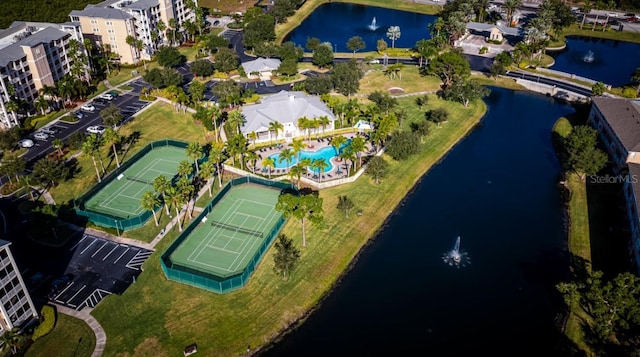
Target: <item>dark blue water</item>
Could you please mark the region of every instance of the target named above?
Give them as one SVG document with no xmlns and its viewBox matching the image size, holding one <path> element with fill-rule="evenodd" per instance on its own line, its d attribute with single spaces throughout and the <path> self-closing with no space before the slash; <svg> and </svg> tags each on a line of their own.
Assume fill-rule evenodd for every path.
<svg viewBox="0 0 640 357">
<path fill-rule="evenodd" d="M 554 323 L 559 302 L 553 286 L 564 276 L 567 261 L 563 249 L 566 239 L 564 212 L 557 185 L 560 168 L 551 144 L 550 131 L 556 119 L 573 111 L 571 107 L 556 103 L 546 97 L 494 88 L 488 100 L 489 110 L 479 126 L 424 177 L 371 245 L 367 247 L 354 267 L 320 307 L 303 324 L 265 354 L 276 356 L 405 356 L 552 355 L 557 336 Z M 444 264 L 441 256 L 453 247 L 457 236 L 461 236 L 461 246 L 471 257 L 472 265 L 460 269 Z"/>
<path fill-rule="evenodd" d="M 549 52 L 555 59 L 555 63 L 551 69 L 574 74 L 585 77 L 618 87 L 628 84 L 632 73 L 640 66 L 640 44 L 619 41 L 582 37 L 567 37 L 567 48 L 559 52 Z M 592 62 L 587 59 L 590 50 L 593 54 Z"/>
<path fill-rule="evenodd" d="M 386 40 L 389 48 L 391 48 L 391 42 L 386 35 L 387 29 L 391 26 L 400 26 L 401 37 L 395 41 L 395 48 L 413 48 L 418 40 L 431 38 L 427 25 L 436 20 L 435 16 L 345 3 L 329 3 L 320 6 L 285 38 L 285 41 L 291 41 L 304 48 L 307 38 L 316 37 L 322 42 L 330 42 L 338 52 L 351 52 L 346 47 L 347 40 L 354 36 L 360 36 L 366 44 L 364 51 L 376 51 L 376 42 L 380 39 Z M 374 31 L 368 28 L 375 16 L 379 28 Z"/>
</svg>

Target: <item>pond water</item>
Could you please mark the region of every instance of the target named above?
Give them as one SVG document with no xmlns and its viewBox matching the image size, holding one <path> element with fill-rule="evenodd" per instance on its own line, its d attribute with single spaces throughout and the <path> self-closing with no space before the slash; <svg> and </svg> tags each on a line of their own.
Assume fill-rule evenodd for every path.
<svg viewBox="0 0 640 357">
<path fill-rule="evenodd" d="M 566 275 L 566 220 L 558 186 L 560 167 L 552 147 L 550 130 L 558 118 L 574 111 L 571 107 L 539 95 L 494 88 L 487 101 L 489 109 L 481 124 L 421 180 L 370 245 L 363 251 L 354 267 L 322 304 L 301 326 L 263 354 L 269 356 L 293 356 L 452 355 L 554 355 L 558 336 L 555 327 L 561 301 L 553 286 Z M 452 249 L 458 236 L 472 264 L 459 268 L 443 263 L 442 255 Z"/>
<path fill-rule="evenodd" d="M 640 66 L 640 44 L 626 42 L 585 37 L 569 36 L 567 40 L 567 48 L 561 51 L 547 53 L 555 58 L 555 63 L 551 69 L 565 72 L 588 78 L 618 87 L 628 84 L 632 73 Z"/>
<path fill-rule="evenodd" d="M 391 26 L 399 26 L 401 35 L 395 42 L 395 48 L 413 48 L 418 40 L 431 38 L 427 25 L 435 21 L 436 16 L 346 3 L 327 3 L 319 7 L 286 37 L 284 41 L 291 41 L 304 48 L 308 38 L 316 37 L 322 42 L 330 42 L 337 52 L 351 52 L 346 46 L 347 41 L 354 36 L 359 36 L 364 40 L 366 47 L 363 51 L 376 51 L 376 42 L 380 39 L 386 40 L 389 48 L 391 48 L 391 41 L 386 37 L 387 29 Z"/>
</svg>

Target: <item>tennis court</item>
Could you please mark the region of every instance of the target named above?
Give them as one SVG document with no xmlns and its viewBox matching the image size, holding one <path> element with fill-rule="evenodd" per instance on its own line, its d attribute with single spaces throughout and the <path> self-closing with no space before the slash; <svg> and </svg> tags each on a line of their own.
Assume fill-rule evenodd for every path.
<svg viewBox="0 0 640 357">
<path fill-rule="evenodd" d="M 139 202 L 146 191 L 154 191 L 152 181 L 159 176 L 165 176 L 170 182 L 177 173 L 179 162 L 183 160 L 190 160 L 187 156 L 185 149 L 172 146 L 162 146 L 152 150 L 140 158 L 86 201 L 85 206 L 86 210 L 102 213 L 117 217 L 125 218 L 134 217 L 142 214 L 144 211 Z"/>
<path fill-rule="evenodd" d="M 281 217 L 281 213 L 274 209 L 281 190 L 252 184 L 247 184 L 231 188 L 219 202 L 212 208 L 211 212 L 202 218 L 198 225 L 175 250 L 170 256 L 171 262 L 196 270 L 212 274 L 224 278 L 241 272 L 255 256 L 258 249 L 271 232 Z"/>
</svg>

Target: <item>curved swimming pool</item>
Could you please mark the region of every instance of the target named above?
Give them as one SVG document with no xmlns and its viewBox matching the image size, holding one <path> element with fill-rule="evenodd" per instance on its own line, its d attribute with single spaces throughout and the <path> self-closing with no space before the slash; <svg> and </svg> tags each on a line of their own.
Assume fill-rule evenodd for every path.
<svg viewBox="0 0 640 357">
<path fill-rule="evenodd" d="M 323 159 L 330 165 L 324 172 L 329 172 L 333 170 L 333 165 L 331 159 L 337 156 L 335 148 L 331 146 L 328 146 L 321 149 L 313 151 L 308 151 L 302 150 L 299 155 L 300 159 L 307 159 L 314 160 Z M 275 161 L 275 169 L 286 169 L 296 165 L 298 163 L 298 159 L 297 155 L 295 156 L 288 162 L 279 158 L 279 153 L 274 153 L 268 157 L 271 158 Z"/>
</svg>

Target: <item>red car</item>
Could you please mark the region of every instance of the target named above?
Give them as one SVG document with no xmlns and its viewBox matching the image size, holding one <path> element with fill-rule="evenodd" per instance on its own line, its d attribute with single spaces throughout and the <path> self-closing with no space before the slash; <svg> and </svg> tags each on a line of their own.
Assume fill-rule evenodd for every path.
<svg viewBox="0 0 640 357">
<path fill-rule="evenodd" d="M 636 22 L 640 21 L 640 19 L 639 18 L 634 16 L 635 17 L 630 17 L 626 19 L 626 21 L 631 22 Z"/>
</svg>

